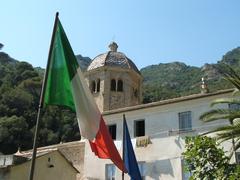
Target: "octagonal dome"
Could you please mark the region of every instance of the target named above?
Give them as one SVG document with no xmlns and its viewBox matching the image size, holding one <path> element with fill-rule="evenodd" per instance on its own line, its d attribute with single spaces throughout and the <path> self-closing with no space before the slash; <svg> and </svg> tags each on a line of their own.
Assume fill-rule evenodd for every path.
<svg viewBox="0 0 240 180">
<path fill-rule="evenodd" d="M 115 67 L 127 69 L 131 69 L 140 74 L 140 72 L 136 66 L 124 53 L 118 52 L 117 51 L 117 44 L 114 42 L 113 42 L 109 45 L 110 51 L 107 52 L 99 55 L 94 58 L 90 64 L 87 69 L 88 71 L 102 67 L 106 66 L 111 67 Z"/>
</svg>

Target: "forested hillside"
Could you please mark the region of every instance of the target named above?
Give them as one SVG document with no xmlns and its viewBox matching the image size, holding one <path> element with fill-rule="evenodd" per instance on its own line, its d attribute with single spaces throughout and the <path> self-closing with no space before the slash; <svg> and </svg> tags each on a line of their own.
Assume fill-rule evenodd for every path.
<svg viewBox="0 0 240 180">
<path fill-rule="evenodd" d="M 33 68 L 31 64 L 15 60 L 1 50 L 4 45 L 0 44 L 0 152 L 5 153 L 15 153 L 19 147 L 23 150 L 32 148 L 33 137 L 39 101 L 41 86 L 44 70 L 40 68 Z M 180 62 L 174 62 L 172 63 L 153 65 L 140 69 L 144 79 L 143 87 L 144 103 L 186 95 L 200 92 L 201 77 L 206 77 L 210 91 L 214 91 L 218 89 L 222 89 L 232 87 L 224 81 L 214 68 L 213 65 L 207 64 L 200 68 L 186 65 Z M 79 130 L 75 114 L 66 109 L 52 106 L 47 108 L 43 108 L 40 124 L 39 142 L 39 146 L 44 146 L 61 142 L 71 141 L 80 139 Z M 240 48 L 237 48 L 225 54 L 219 63 L 223 62 L 230 65 L 239 71 L 240 67 Z M 78 55 L 77 58 L 84 71 L 92 60 L 89 58 Z"/>
<path fill-rule="evenodd" d="M 210 92 L 212 92 L 221 89 L 231 88 L 231 85 L 220 76 L 214 66 L 216 66 L 220 63 L 224 63 L 229 65 L 233 67 L 236 71 L 240 72 L 240 48 L 236 48 L 224 55 L 221 61 L 216 64 L 206 64 L 202 67 L 198 67 L 190 66 L 180 62 L 174 62 L 165 64 L 161 63 L 157 65 L 150 65 L 140 70 L 144 79 L 143 84 L 143 98 L 145 103 L 166 99 L 171 98 L 198 93 L 200 92 L 201 78 L 204 77 L 208 85 Z"/>
<path fill-rule="evenodd" d="M 195 93 L 199 91 L 200 80 L 203 74 L 200 68 L 184 65 L 186 64 L 178 62 L 169 63 L 165 64 L 160 63 L 159 65 L 152 65 L 142 69 L 141 70 L 142 75 L 144 79 L 143 85 L 144 99 L 144 103 L 171 98 L 187 94 L 187 92 L 191 93 Z"/>
<path fill-rule="evenodd" d="M 0 152 L 5 153 L 15 153 L 19 146 L 22 149 L 28 149 L 32 148 L 33 136 L 36 119 L 41 86 L 42 78 L 42 70 L 38 68 L 34 69 L 29 63 L 16 61 L 7 54 L 3 52 L 0 52 Z M 56 107 L 44 109 L 41 120 L 39 139 L 39 146 L 43 146 L 60 142 L 61 141 L 66 141 L 79 140 L 80 138 L 77 122 L 74 114 L 67 110 Z"/>
</svg>

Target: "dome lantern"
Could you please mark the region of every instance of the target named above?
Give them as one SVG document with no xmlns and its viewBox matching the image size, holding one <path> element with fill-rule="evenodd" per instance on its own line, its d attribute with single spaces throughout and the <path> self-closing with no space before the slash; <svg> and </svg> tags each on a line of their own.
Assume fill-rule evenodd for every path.
<svg viewBox="0 0 240 180">
<path fill-rule="evenodd" d="M 110 48 L 110 51 L 117 52 L 118 45 L 116 44 L 118 43 L 112 42 L 111 45 L 110 43 L 108 47 Z"/>
</svg>

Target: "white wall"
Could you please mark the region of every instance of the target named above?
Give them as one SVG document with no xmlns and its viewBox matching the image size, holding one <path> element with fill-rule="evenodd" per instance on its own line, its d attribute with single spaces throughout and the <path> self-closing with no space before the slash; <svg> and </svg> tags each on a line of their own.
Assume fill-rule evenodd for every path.
<svg viewBox="0 0 240 180">
<path fill-rule="evenodd" d="M 184 150 L 184 137 L 195 135 L 212 128 L 215 126 L 226 121 L 211 123 L 204 123 L 199 120 L 199 116 L 210 109 L 210 102 L 217 98 L 230 96 L 230 93 L 226 94 L 211 96 L 174 103 L 139 109 L 138 110 L 126 111 L 123 113 L 105 114 L 104 118 L 107 124 L 117 124 L 117 141 L 122 141 L 122 117 L 125 113 L 131 137 L 133 138 L 134 132 L 134 120 L 145 119 L 145 134 L 150 137 L 152 144 L 150 144 L 146 147 L 135 147 L 135 153 L 138 161 L 142 161 L 145 162 L 146 167 L 145 171 L 146 179 L 182 179 L 182 175 L 181 154 Z M 100 160 L 95 157 L 87 143 L 85 147 L 85 164 L 84 171 L 85 177 L 99 179 L 105 179 L 105 164 L 112 164 L 112 162 L 108 160 Z M 187 111 L 192 111 L 192 123 L 193 131 L 182 134 L 178 134 L 179 125 L 178 114 L 180 112 L 184 112 Z M 121 178 L 121 172 L 117 170 L 117 179 Z M 169 134 L 169 130 L 176 130 L 175 133 Z M 121 148 L 119 148 L 120 155 L 122 152 Z"/>
<path fill-rule="evenodd" d="M 144 109 L 140 109 L 132 111 L 127 111 L 123 113 L 116 113 L 104 116 L 104 120 L 106 121 L 106 124 L 117 124 L 117 140 L 122 140 L 122 124 L 123 114 L 125 114 L 129 129 L 132 139 L 134 135 L 134 120 L 145 119 L 145 133 L 150 136 L 156 134 L 163 133 L 170 130 L 179 130 L 179 125 L 178 114 L 179 112 L 192 111 L 192 125 L 193 129 L 208 125 L 212 124 L 214 123 L 204 123 L 199 120 L 199 116 L 206 111 L 210 110 L 210 104 L 214 99 L 222 97 L 224 95 L 218 95 L 197 99 L 175 103 L 157 106 L 155 107 L 149 107 Z M 218 123 L 223 123 L 219 121 Z M 226 96 L 225 93 L 224 97 Z"/>
</svg>

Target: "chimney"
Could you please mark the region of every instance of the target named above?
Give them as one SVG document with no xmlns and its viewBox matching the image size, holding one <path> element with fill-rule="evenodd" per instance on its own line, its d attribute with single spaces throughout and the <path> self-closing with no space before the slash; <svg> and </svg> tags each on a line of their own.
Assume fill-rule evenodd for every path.
<svg viewBox="0 0 240 180">
<path fill-rule="evenodd" d="M 206 78 L 202 77 L 201 82 L 201 92 L 202 94 L 209 93 L 209 90 L 205 81 L 205 79 Z"/>
</svg>

